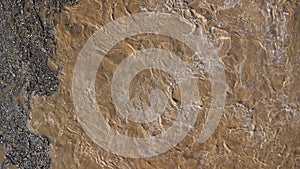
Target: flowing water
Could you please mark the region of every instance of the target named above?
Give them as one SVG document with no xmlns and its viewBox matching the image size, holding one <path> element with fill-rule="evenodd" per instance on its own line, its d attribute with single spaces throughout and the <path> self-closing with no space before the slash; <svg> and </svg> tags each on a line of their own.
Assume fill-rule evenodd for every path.
<svg viewBox="0 0 300 169">
<path fill-rule="evenodd" d="M 82 0 L 75 6 L 66 6 L 64 11 L 57 15 L 57 24 L 53 30 L 57 41 L 56 62 L 48 61 L 49 66 L 60 70 L 59 77 L 60 82 L 58 90 L 50 96 L 35 96 L 31 106 L 31 114 L 32 120 L 28 124 L 31 130 L 39 134 L 49 137 L 51 148 L 51 168 L 55 169 L 74 168 L 139 168 L 266 168 L 300 168 L 300 162 L 300 52 L 300 6 L 298 1 L 249 1 L 243 0 L 183 1 L 167 0 L 163 2 L 158 0 L 130 1 Z M 138 35 L 123 40 L 113 47 L 105 57 L 98 70 L 95 87 L 97 101 L 102 114 L 109 125 L 120 133 L 134 137 L 148 137 L 159 134 L 171 126 L 177 114 L 171 109 L 166 109 L 164 116 L 148 124 L 141 125 L 125 119 L 116 111 L 111 96 L 111 82 L 114 72 L 121 61 L 137 50 L 154 47 L 164 49 L 172 52 L 179 56 L 187 65 L 202 70 L 197 79 L 197 83 L 201 97 L 199 104 L 201 106 L 196 123 L 189 133 L 181 142 L 171 149 L 157 156 L 148 158 L 125 158 L 109 152 L 97 145 L 84 131 L 78 121 L 74 108 L 71 91 L 74 66 L 80 51 L 89 37 L 107 23 L 127 15 L 146 11 L 165 12 L 180 16 L 194 22 L 218 51 L 219 58 L 225 68 L 226 84 L 226 101 L 223 115 L 217 128 L 209 139 L 203 143 L 199 143 L 197 139 L 209 110 L 212 98 L 211 85 L 204 66 L 201 62 L 201 58 L 195 59 L 190 48 L 181 42 L 163 35 L 145 34 Z M 130 83 L 130 97 L 135 107 L 145 108 L 150 106 L 148 98 L 149 92 L 154 88 L 159 88 L 164 92 L 171 107 L 175 108 L 180 106 L 180 96 L 176 86 L 172 86 L 174 79 L 168 74 L 159 70 L 146 70 L 139 73 Z"/>
</svg>

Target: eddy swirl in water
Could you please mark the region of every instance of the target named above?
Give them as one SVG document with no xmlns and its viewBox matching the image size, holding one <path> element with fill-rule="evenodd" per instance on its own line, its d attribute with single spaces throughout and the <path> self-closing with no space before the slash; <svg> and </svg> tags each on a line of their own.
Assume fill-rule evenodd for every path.
<svg viewBox="0 0 300 169">
<path fill-rule="evenodd" d="M 169 74 L 174 78 L 180 89 L 181 99 L 181 104 L 177 118 L 169 129 L 158 135 L 147 138 L 135 138 L 120 134 L 114 129 L 109 126 L 101 114 L 95 96 L 95 80 L 98 68 L 103 58 L 111 48 L 124 39 L 139 34 L 151 33 L 164 35 L 178 40 L 190 47 L 196 54 L 204 57 L 211 84 L 211 93 L 213 98 L 207 118 L 204 127 L 199 136 L 199 143 L 202 143 L 209 138 L 217 126 L 221 118 L 225 102 L 225 76 L 223 66 L 218 60 L 218 55 L 212 44 L 209 43 L 197 30 L 195 25 L 183 18 L 163 13 L 152 13 L 147 12 L 130 15 L 111 22 L 107 24 L 90 37 L 82 49 L 75 64 L 72 91 L 73 101 L 79 121 L 84 130 L 92 139 L 97 144 L 108 151 L 124 157 L 137 158 L 151 157 L 162 153 L 170 149 L 180 142 L 188 133 L 196 121 L 199 111 L 196 105 L 199 101 L 199 93 L 195 78 L 190 68 L 177 56 L 168 51 L 160 49 L 153 48 L 141 50 L 134 53 L 121 62 L 114 73 L 111 85 L 113 103 L 116 109 L 123 117 L 139 123 L 145 123 L 154 121 L 166 107 L 168 103 L 165 96 L 161 90 L 157 89 L 148 94 L 151 105 L 149 109 L 145 111 L 136 110 L 129 99 L 129 86 L 131 81 L 139 72 L 149 69 L 159 69 Z"/>
</svg>

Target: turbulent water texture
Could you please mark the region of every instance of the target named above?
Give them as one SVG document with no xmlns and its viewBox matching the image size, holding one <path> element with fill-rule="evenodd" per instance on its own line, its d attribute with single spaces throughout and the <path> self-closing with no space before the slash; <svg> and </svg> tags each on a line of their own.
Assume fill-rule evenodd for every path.
<svg viewBox="0 0 300 169">
<path fill-rule="evenodd" d="M 184 168 L 299 168 L 300 162 L 300 113 L 299 108 L 300 94 L 299 39 L 300 31 L 299 22 L 300 14 L 298 1 L 250 1 L 242 0 L 204 1 L 178 1 L 174 0 L 120 1 L 83 0 L 73 7 L 66 7 L 65 11 L 58 16 L 58 23 L 55 29 L 55 36 L 57 40 L 57 64 L 63 67 L 60 73 L 60 83 L 58 91 L 50 97 L 35 97 L 33 106 L 31 126 L 39 133 L 46 135 L 50 138 L 51 146 L 52 168 Z M 165 12 L 184 17 L 195 24 L 198 29 L 218 50 L 219 57 L 225 67 L 227 97 L 222 119 L 214 133 L 205 143 L 199 143 L 197 139 L 202 128 L 213 98 L 210 91 L 211 86 L 205 70 L 207 65 L 203 62 L 203 57 L 195 57 L 190 49 L 180 41 L 161 35 L 145 34 L 133 36 L 120 42 L 109 51 L 102 61 L 98 70 L 95 86 L 97 102 L 104 118 L 109 125 L 120 134 L 135 137 L 149 137 L 157 135 L 171 127 L 176 118 L 176 113 L 171 109 L 180 106 L 180 95 L 172 77 L 163 71 L 155 70 L 145 70 L 136 75 L 130 83 L 129 97 L 136 108 L 144 109 L 150 106 L 148 97 L 151 90 L 158 88 L 163 91 L 171 107 L 165 111 L 159 119 L 150 123 L 140 125 L 129 120 L 124 119 L 116 109 L 111 96 L 111 85 L 113 74 L 122 61 L 136 51 L 154 47 L 170 51 L 176 54 L 192 69 L 196 69 L 203 73 L 197 74 L 197 82 L 201 96 L 200 103 L 200 112 L 194 127 L 183 141 L 168 151 L 155 157 L 138 159 L 124 158 L 107 151 L 96 144 L 92 140 L 84 131 L 78 122 L 73 103 L 71 90 L 74 67 L 78 54 L 89 37 L 103 26 L 111 21 L 130 14 L 141 12 Z M 45 114 L 39 114 L 42 109 Z"/>
<path fill-rule="evenodd" d="M 260 1 L 240 0 L 144 0 L 82 0 L 74 5 L 64 5 L 68 2 L 32 1 L 14 1 L 14 3 L 5 0 L 0 2 L 0 19 L 1 83 L 0 142 L 3 149 L 0 148 L 0 159 L 2 169 L 14 165 L 20 168 L 112 168 L 128 169 L 153 168 L 186 168 L 191 169 L 212 168 L 300 168 L 300 30 L 300 5 L 298 0 L 283 1 L 275 0 Z M 150 123 L 140 124 L 123 118 L 116 109 L 111 96 L 111 84 L 113 75 L 121 62 L 133 53 L 141 49 L 156 48 L 167 50 L 177 55 L 190 68 L 201 73 L 195 75 L 201 98 L 199 102 L 199 114 L 195 124 L 185 139 L 171 149 L 155 157 L 134 159 L 121 157 L 98 146 L 84 131 L 78 121 L 74 108 L 71 91 L 74 68 L 78 54 L 90 36 L 106 24 L 121 17 L 140 12 L 164 12 L 183 17 L 193 23 L 199 32 L 206 36 L 218 51 L 219 58 L 225 68 L 226 82 L 226 103 L 220 123 L 212 136 L 205 143 L 199 143 L 198 139 L 212 102 L 211 86 L 203 57 L 194 55 L 191 49 L 180 41 L 163 35 L 146 34 L 136 35 L 119 42 L 107 53 L 99 67 L 95 83 L 96 97 L 102 115 L 108 124 L 119 133 L 133 137 L 151 137 L 159 134 L 171 127 L 177 116 L 173 110 L 181 106 L 180 93 L 174 79 L 167 73 L 160 70 L 146 70 L 139 73 L 131 81 L 129 87 L 129 96 L 135 108 L 144 109 L 150 106 L 148 96 L 152 90 L 158 88 L 162 90 L 170 106 L 158 119 Z M 1 159 L 2 153 L 6 156 Z"/>
</svg>

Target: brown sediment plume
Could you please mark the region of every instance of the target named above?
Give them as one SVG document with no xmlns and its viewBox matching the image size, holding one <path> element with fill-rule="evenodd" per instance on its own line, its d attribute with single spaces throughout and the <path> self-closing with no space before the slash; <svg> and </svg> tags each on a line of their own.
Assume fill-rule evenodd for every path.
<svg viewBox="0 0 300 169">
<path fill-rule="evenodd" d="M 50 138 L 51 146 L 51 168 L 177 168 L 271 168 L 282 167 L 286 168 L 299 167 L 300 161 L 300 119 L 299 102 L 300 98 L 299 57 L 299 24 L 300 12 L 296 10 L 296 2 L 274 3 L 261 2 L 257 3 L 251 3 L 247 1 L 214 1 L 210 3 L 190 2 L 173 2 L 162 3 L 158 1 L 92 1 L 82 1 L 74 7 L 67 7 L 64 13 L 60 14 L 55 31 L 57 42 L 57 55 L 56 64 L 61 66 L 59 90 L 50 97 L 36 97 L 32 105 L 32 120 L 30 124 L 33 130 Z M 197 138 L 201 130 L 211 102 L 210 83 L 205 72 L 201 75 L 197 81 L 201 97 L 200 103 L 202 107 L 195 126 L 183 141 L 173 148 L 163 154 L 151 158 L 137 159 L 124 158 L 106 151 L 92 141 L 83 130 L 78 122 L 72 101 L 72 95 L 71 91 L 74 65 L 81 49 L 89 37 L 101 27 L 113 20 L 129 14 L 145 11 L 157 11 L 177 14 L 189 19 L 194 19 L 202 31 L 218 49 L 220 58 L 224 64 L 225 68 L 227 91 L 227 98 L 223 116 L 218 127 L 212 136 L 205 143 L 199 144 Z M 169 128 L 177 114 L 169 110 L 165 110 L 165 116 L 152 123 L 141 125 L 125 120 L 116 112 L 110 94 L 110 85 L 114 70 L 122 60 L 135 51 L 145 48 L 155 47 L 171 51 L 176 54 L 188 65 L 192 67 L 199 62 L 191 60 L 193 53 L 185 44 L 163 35 L 143 34 L 123 40 L 113 47 L 103 60 L 99 68 L 96 80 L 97 99 L 101 112 L 109 124 L 120 133 L 135 137 L 147 137 L 158 134 L 163 131 L 159 126 Z M 130 96 L 135 106 L 149 107 L 147 92 L 155 87 L 163 90 L 172 106 L 177 107 L 180 100 L 177 92 L 172 92 L 170 84 L 174 80 L 168 74 L 158 70 L 145 70 L 137 75 L 130 84 Z"/>
</svg>

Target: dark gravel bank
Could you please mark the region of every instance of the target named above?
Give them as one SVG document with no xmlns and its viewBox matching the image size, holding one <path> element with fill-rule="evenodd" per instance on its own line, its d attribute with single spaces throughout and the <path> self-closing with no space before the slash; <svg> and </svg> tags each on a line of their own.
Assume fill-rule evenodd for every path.
<svg viewBox="0 0 300 169">
<path fill-rule="evenodd" d="M 55 62 L 55 46 L 56 48 L 55 38 L 51 31 L 55 24 L 55 14 L 62 11 L 63 7 L 68 3 L 75 4 L 74 0 L 43 0 L 38 1 L 32 0 L 0 0 L 0 73 L 1 77 L 0 84 L 0 147 L 4 147 L 6 151 L 4 162 L 0 164 L 0 168 L 7 168 L 11 165 L 15 165 L 19 168 L 24 168 L 28 169 L 35 168 L 50 168 L 50 159 L 49 153 L 50 149 L 49 143 L 49 139 L 45 136 L 38 135 L 29 131 L 26 124 L 30 117 L 29 114 L 30 109 L 29 105 L 31 97 L 35 95 L 44 95 L 48 96 L 57 90 L 59 82 L 58 77 L 59 70 L 52 69 L 47 65 L 48 60 Z"/>
</svg>

